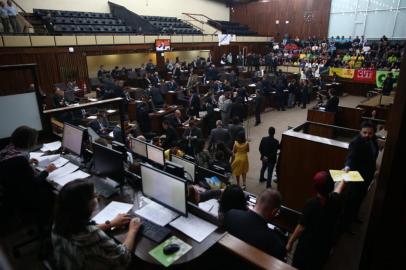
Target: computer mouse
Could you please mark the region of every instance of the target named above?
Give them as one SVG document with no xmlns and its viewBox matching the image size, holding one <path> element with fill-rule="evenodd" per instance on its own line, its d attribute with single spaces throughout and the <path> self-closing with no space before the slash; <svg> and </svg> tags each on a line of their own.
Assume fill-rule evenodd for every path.
<svg viewBox="0 0 406 270">
<path fill-rule="evenodd" d="M 178 251 L 180 248 L 178 244 L 170 244 L 166 245 L 163 249 L 163 253 L 166 255 L 169 255 L 174 253 Z"/>
</svg>

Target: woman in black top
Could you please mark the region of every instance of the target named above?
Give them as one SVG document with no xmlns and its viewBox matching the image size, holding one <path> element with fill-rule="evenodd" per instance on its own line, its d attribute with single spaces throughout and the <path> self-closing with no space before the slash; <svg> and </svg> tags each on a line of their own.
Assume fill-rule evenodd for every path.
<svg viewBox="0 0 406 270">
<path fill-rule="evenodd" d="M 327 171 L 320 171 L 313 176 L 314 185 L 317 195 L 309 200 L 306 204 L 304 208 L 302 217 L 289 240 L 286 246 L 287 251 L 290 252 L 296 239 L 299 239 L 293 259 L 293 266 L 301 270 L 321 270 L 326 262 L 333 244 L 336 228 L 337 221 L 340 209 L 340 194 L 345 185 L 343 181 L 338 184 L 333 192 L 334 183 Z"/>
</svg>

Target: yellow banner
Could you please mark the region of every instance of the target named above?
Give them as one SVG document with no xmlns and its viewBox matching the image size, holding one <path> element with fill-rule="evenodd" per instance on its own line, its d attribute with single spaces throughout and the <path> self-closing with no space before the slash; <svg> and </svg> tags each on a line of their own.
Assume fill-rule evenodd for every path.
<svg viewBox="0 0 406 270">
<path fill-rule="evenodd" d="M 329 76 L 333 76 L 335 72 L 337 76 L 341 78 L 353 79 L 355 71 L 354 69 L 335 68 L 334 68 L 330 68 L 329 75 Z"/>
</svg>

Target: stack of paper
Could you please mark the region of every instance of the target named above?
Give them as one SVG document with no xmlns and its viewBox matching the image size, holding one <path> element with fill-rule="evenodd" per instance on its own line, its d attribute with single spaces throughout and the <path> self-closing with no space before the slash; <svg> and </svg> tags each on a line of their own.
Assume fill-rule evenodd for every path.
<svg viewBox="0 0 406 270">
<path fill-rule="evenodd" d="M 118 214 L 125 214 L 134 206 L 131 204 L 123 203 L 115 201 L 113 201 L 109 204 L 92 219 L 94 221 L 98 224 L 104 224 L 107 220 L 110 221 L 115 218 Z"/>
<path fill-rule="evenodd" d="M 187 218 L 182 216 L 175 220 L 170 223 L 171 226 L 187 235 L 198 242 L 201 242 L 217 229 L 217 226 L 208 222 L 189 213 Z"/>
<path fill-rule="evenodd" d="M 43 155 L 45 154 L 42 152 L 30 152 L 29 155 L 29 159 L 34 159 L 39 160 L 37 159 Z"/>
<path fill-rule="evenodd" d="M 80 170 L 78 170 L 70 174 L 68 174 L 62 177 L 55 179 L 54 182 L 58 184 L 58 185 L 62 187 L 66 184 L 77 179 L 81 179 L 89 177 L 90 175 Z"/>
<path fill-rule="evenodd" d="M 79 167 L 71 163 L 67 163 L 66 165 L 60 168 L 59 168 L 52 172 L 48 175 L 48 179 L 52 181 L 56 181 L 59 178 L 61 178 L 72 173 L 78 169 Z"/>
<path fill-rule="evenodd" d="M 217 199 L 210 199 L 210 200 L 200 203 L 199 203 L 198 207 L 206 212 L 207 212 L 217 217 L 218 215 L 219 203 Z"/>
<path fill-rule="evenodd" d="M 349 171 L 347 174 L 345 171 L 341 170 L 329 170 L 330 174 L 334 181 L 335 182 L 339 182 L 343 180 L 345 181 L 352 182 L 363 182 L 364 180 L 358 171 Z"/>
<path fill-rule="evenodd" d="M 61 146 L 61 142 L 59 141 L 55 141 L 55 142 L 44 144 L 42 148 L 41 149 L 42 152 L 50 151 L 54 151 L 59 149 Z"/>
</svg>

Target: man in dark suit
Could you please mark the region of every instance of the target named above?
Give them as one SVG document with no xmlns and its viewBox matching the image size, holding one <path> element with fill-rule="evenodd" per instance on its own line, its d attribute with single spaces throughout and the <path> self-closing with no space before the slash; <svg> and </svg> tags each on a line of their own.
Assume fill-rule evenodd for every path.
<svg viewBox="0 0 406 270">
<path fill-rule="evenodd" d="M 178 144 L 178 136 L 176 130 L 171 126 L 169 121 L 168 120 L 164 120 L 162 124 L 164 131 L 164 140 L 162 144 L 162 148 L 164 149 L 168 149 Z"/>
<path fill-rule="evenodd" d="M 345 197 L 343 213 L 343 228 L 341 229 L 348 231 L 352 221 L 357 221 L 358 219 L 357 215 L 361 204 L 368 190 L 368 188 L 374 177 L 376 169 L 376 161 L 379 151 L 377 140 L 375 134 L 376 130 L 374 125 L 369 121 L 364 121 L 361 125 L 361 129 L 360 134 L 349 144 L 348 155 L 345 164 L 345 171 L 358 171 L 364 179 L 364 182 L 354 182 L 348 183 L 344 191 L 344 197 Z"/>
<path fill-rule="evenodd" d="M 217 145 L 217 144 L 222 143 L 225 145 L 228 145 L 230 140 L 230 136 L 228 130 L 222 127 L 222 125 L 223 125 L 221 120 L 217 120 L 216 123 L 216 128 L 211 130 L 210 134 L 209 143 L 209 149 L 211 149 Z"/>
<path fill-rule="evenodd" d="M 392 90 L 393 90 L 393 86 L 396 81 L 395 80 L 392 73 L 388 73 L 388 74 L 383 83 L 382 94 L 388 96 L 389 96 Z"/>
<path fill-rule="evenodd" d="M 275 130 L 274 126 L 268 129 L 268 136 L 262 138 L 260 144 L 259 149 L 261 156 L 262 166 L 260 174 L 260 182 L 267 181 L 267 188 L 271 187 L 273 171 L 277 160 L 277 151 L 279 148 L 279 141 L 274 138 Z M 268 170 L 268 175 L 266 180 L 264 177 L 265 170 Z"/>
<path fill-rule="evenodd" d="M 199 116 L 199 112 L 201 108 L 200 100 L 199 96 L 195 90 L 192 90 L 192 94 L 189 101 L 189 114 L 190 116 L 194 116 L 198 117 Z"/>
<path fill-rule="evenodd" d="M 179 127 L 183 125 L 183 124 L 186 120 L 182 115 L 181 111 L 180 110 L 176 110 L 174 113 L 174 114 L 171 120 L 172 123 L 171 123 L 174 128 Z"/>
<path fill-rule="evenodd" d="M 190 121 L 188 126 L 185 130 L 182 136 L 183 141 L 185 144 L 185 149 L 187 154 L 194 156 L 194 154 L 197 144 L 199 140 L 203 140 L 202 130 L 198 127 L 197 127 L 194 121 Z"/>
<path fill-rule="evenodd" d="M 153 86 L 150 90 L 150 95 L 153 103 L 155 107 L 162 107 L 164 103 L 164 99 L 161 93 L 160 88 L 154 87 Z"/>
<path fill-rule="evenodd" d="M 283 261 L 285 260 L 286 251 L 285 250 L 285 244 L 277 234 L 277 233 L 269 228 L 267 224 L 269 222 L 278 215 L 281 204 L 281 197 L 278 191 L 269 189 L 266 189 L 260 194 L 254 209 L 250 210 L 240 210 L 234 209 L 230 210 L 224 214 L 224 227 L 229 233 L 246 242 Z"/>
<path fill-rule="evenodd" d="M 327 101 L 325 105 L 325 111 L 330 112 L 337 112 L 339 103 L 339 98 L 337 95 L 335 90 L 333 89 L 332 89 L 329 91 L 330 97 Z"/>
<path fill-rule="evenodd" d="M 174 79 L 172 77 L 171 82 L 170 80 L 167 84 L 168 91 L 176 91 L 177 87 L 177 85 Z"/>
<path fill-rule="evenodd" d="M 230 135 L 230 147 L 231 149 L 234 144 L 235 139 L 236 141 L 237 134 L 239 134 L 241 132 L 245 133 L 244 127 L 242 126 L 239 118 L 238 117 L 234 117 L 232 120 L 232 123 L 228 125 L 228 131 Z"/>
<path fill-rule="evenodd" d="M 255 104 L 255 117 L 256 119 L 255 126 L 259 125 L 261 122 L 261 117 L 260 119 L 261 114 L 262 102 L 262 97 L 261 93 L 259 89 L 256 89 Z"/>
</svg>

